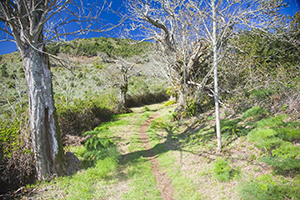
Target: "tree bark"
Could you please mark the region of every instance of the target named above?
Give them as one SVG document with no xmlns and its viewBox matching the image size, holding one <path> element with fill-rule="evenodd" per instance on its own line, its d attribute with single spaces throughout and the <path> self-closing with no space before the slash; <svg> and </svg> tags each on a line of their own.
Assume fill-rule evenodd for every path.
<svg viewBox="0 0 300 200">
<path fill-rule="evenodd" d="M 36 163 L 36 171 L 38 180 L 44 180 L 55 175 L 61 175 L 65 166 L 65 161 L 60 132 L 58 126 L 56 110 L 54 104 L 51 73 L 49 67 L 48 55 L 38 51 L 29 45 L 24 45 L 21 51 L 23 62 L 23 66 L 27 83 L 28 91 L 27 91 L 29 102 L 29 120 L 32 139 L 32 146 Z M 43 47 L 41 46 L 41 52 Z"/>
<path fill-rule="evenodd" d="M 212 5 L 213 23 L 213 51 L 214 59 L 213 57 L 214 73 L 214 97 L 215 103 L 216 121 L 216 125 L 217 143 L 217 153 L 218 155 L 221 151 L 222 146 L 221 141 L 220 121 L 220 119 L 219 102 L 218 81 L 218 73 L 217 48 L 216 29 L 216 15 L 215 0 L 212 0 Z"/>
<path fill-rule="evenodd" d="M 127 105 L 126 96 L 128 89 L 128 83 L 124 84 L 123 83 L 120 87 L 120 95 L 119 99 L 118 112 L 123 113 L 127 113 L 128 111 Z"/>
</svg>

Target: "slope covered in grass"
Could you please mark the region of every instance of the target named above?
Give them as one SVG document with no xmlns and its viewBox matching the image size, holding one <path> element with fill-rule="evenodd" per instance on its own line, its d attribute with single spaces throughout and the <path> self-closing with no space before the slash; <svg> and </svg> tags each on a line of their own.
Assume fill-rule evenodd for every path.
<svg viewBox="0 0 300 200">
<path fill-rule="evenodd" d="M 26 188 L 29 192 L 23 198 L 40 198 L 73 199 L 81 198 L 90 199 L 161 199 L 163 195 L 158 188 L 158 184 L 153 172 L 153 164 L 152 159 L 158 159 L 157 169 L 167 176 L 171 181 L 170 185 L 174 192 L 173 199 L 289 199 L 299 199 L 299 194 L 299 152 L 299 145 L 300 127 L 298 122 L 284 122 L 283 118 L 271 116 L 261 119 L 243 113 L 236 115 L 227 110 L 222 112 L 222 126 L 223 130 L 222 139 L 224 145 L 221 155 L 216 155 L 216 137 L 214 131 L 214 117 L 211 111 L 203 114 L 197 118 L 178 122 L 173 120 L 172 111 L 176 105 L 164 107 L 162 103 L 144 107 L 134 108 L 132 113 L 115 116 L 110 122 L 100 125 L 93 131 L 85 133 L 94 137 L 82 147 L 67 147 L 68 150 L 74 152 L 83 163 L 83 169 L 70 177 L 56 178 L 48 183 L 39 183 Z M 158 117 L 151 121 L 147 129 L 148 141 L 140 140 L 139 131 L 141 124 L 149 118 L 154 112 L 159 113 Z M 256 140 L 254 134 L 260 134 L 259 130 L 274 130 L 271 135 L 262 140 Z M 274 138 L 282 142 L 268 150 L 269 143 L 273 144 Z M 293 140 L 285 136 L 292 132 L 286 130 L 298 131 L 297 134 L 293 133 Z M 152 151 L 156 154 L 149 159 L 148 151 Z M 150 150 L 145 149 L 145 142 L 149 143 Z M 293 152 L 289 151 L 293 147 Z M 283 167 L 280 163 L 285 163 Z M 290 168 L 285 164 L 289 164 Z"/>
</svg>

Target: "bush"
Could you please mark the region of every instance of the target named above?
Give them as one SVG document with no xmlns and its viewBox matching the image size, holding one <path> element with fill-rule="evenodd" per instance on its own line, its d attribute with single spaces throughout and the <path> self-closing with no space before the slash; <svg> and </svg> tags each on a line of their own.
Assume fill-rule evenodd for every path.
<svg viewBox="0 0 300 200">
<path fill-rule="evenodd" d="M 299 159 L 287 158 L 285 159 L 273 157 L 267 158 L 268 157 L 264 157 L 260 158 L 261 161 L 270 165 L 274 168 L 276 173 L 279 174 L 286 175 L 286 174 L 290 175 L 292 174 L 299 173 L 300 171 L 300 161 Z"/>
<path fill-rule="evenodd" d="M 0 190 L 0 194 L 8 192 L 8 190 L 13 190 L 23 185 L 34 182 L 35 167 L 34 164 L 34 159 L 30 149 L 31 145 L 27 143 L 24 139 L 29 137 L 25 135 L 25 130 L 23 134 L 20 126 L 21 123 L 19 121 L 15 121 L 9 125 L 11 126 L 1 124 L 0 137 Z"/>
<path fill-rule="evenodd" d="M 268 174 L 264 175 L 261 175 L 249 182 L 240 185 L 240 195 L 242 199 L 249 200 L 255 199 L 256 200 L 272 200 L 277 199 L 275 200 L 286 199 L 299 199 L 300 197 L 300 189 L 299 191 L 300 184 L 300 180 L 299 182 L 300 177 L 295 177 L 295 181 L 291 182 L 283 180 L 279 180 L 275 179 L 272 175 Z"/>
<path fill-rule="evenodd" d="M 170 100 L 172 101 L 169 101 L 165 103 L 164 102 L 164 106 L 169 106 L 175 104 L 177 102 L 174 100 Z"/>
<path fill-rule="evenodd" d="M 269 117 L 261 120 L 257 122 L 257 127 L 260 128 L 270 127 L 277 128 L 280 126 L 283 126 L 284 124 L 283 120 L 287 118 L 287 117 L 288 116 L 280 114 L 282 115 L 279 115 L 275 117 Z"/>
<path fill-rule="evenodd" d="M 75 99 L 72 104 L 56 104 L 58 115 L 59 116 L 58 120 L 63 134 L 80 135 L 87 131 L 92 130 L 96 127 L 102 122 L 110 120 L 113 113 L 114 113 L 112 108 L 114 105 L 108 102 L 111 99 L 105 95 L 97 96 L 96 97 L 84 100 L 79 99 Z M 110 105 L 111 107 L 106 106 Z"/>
<path fill-rule="evenodd" d="M 239 172 L 233 169 L 229 166 L 229 161 L 225 161 L 225 159 L 221 158 L 217 158 L 213 166 L 213 170 L 214 176 L 215 178 L 222 182 L 227 182 L 233 177 L 237 174 Z"/>
<path fill-rule="evenodd" d="M 244 119 L 244 120 L 251 117 L 255 120 L 258 120 L 263 118 L 269 114 L 269 111 L 268 110 L 264 108 L 260 108 L 259 106 L 254 106 L 256 107 L 253 107 L 244 112 L 243 117 L 242 115 L 242 119 Z"/>
<path fill-rule="evenodd" d="M 254 129 L 249 133 L 247 137 L 249 141 L 254 142 L 254 143 L 257 148 L 264 149 L 266 154 L 266 155 L 271 156 L 271 150 L 275 148 L 280 146 L 280 144 L 284 141 L 279 138 L 276 137 L 277 132 L 272 129 Z"/>
<path fill-rule="evenodd" d="M 98 160 L 96 163 L 95 168 L 97 168 L 97 175 L 101 177 L 102 178 L 107 178 L 110 174 L 115 173 L 118 166 L 119 161 L 116 157 L 112 156 L 113 157 L 107 157 L 102 160 Z"/>
</svg>

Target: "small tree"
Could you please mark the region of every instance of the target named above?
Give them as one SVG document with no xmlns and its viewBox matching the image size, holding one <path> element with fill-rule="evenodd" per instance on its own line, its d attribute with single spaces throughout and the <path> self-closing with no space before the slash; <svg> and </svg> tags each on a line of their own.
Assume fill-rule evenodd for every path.
<svg viewBox="0 0 300 200">
<path fill-rule="evenodd" d="M 131 65 L 127 66 L 128 64 L 123 62 L 119 64 L 121 65 L 117 67 L 120 72 L 118 80 L 115 84 L 116 85 L 119 87 L 120 91 L 118 106 L 118 108 L 117 108 L 119 113 L 125 113 L 130 112 L 130 111 L 127 106 L 127 102 L 126 97 L 128 90 L 128 80 L 130 76 L 129 73 L 130 69 L 131 71 L 134 65 Z"/>
</svg>

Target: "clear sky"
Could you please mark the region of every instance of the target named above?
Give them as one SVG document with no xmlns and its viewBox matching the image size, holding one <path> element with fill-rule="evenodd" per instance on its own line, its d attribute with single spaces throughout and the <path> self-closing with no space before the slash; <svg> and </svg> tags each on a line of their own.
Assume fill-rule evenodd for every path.
<svg viewBox="0 0 300 200">
<path fill-rule="evenodd" d="M 290 0 L 290 6 L 282 10 L 281 13 L 283 14 L 292 16 L 294 14 L 298 11 L 300 11 L 300 0 Z M 0 42 L 0 55 L 10 53 L 16 51 L 17 49 L 16 45 L 12 42 Z M 102 15 L 103 19 L 113 23 L 116 19 L 117 18 L 112 18 L 112 15 Z M 122 0 L 112 0 L 114 9 L 116 9 L 122 2 Z M 91 33 L 86 37 L 97 37 L 104 36 L 103 34 L 99 33 Z M 117 37 L 118 36 L 114 34 L 110 34 L 110 36 L 115 37 Z M 284 2 L 289 2 L 286 0 L 284 0 Z M 3 26 L 3 24 L 0 25 Z"/>
</svg>

